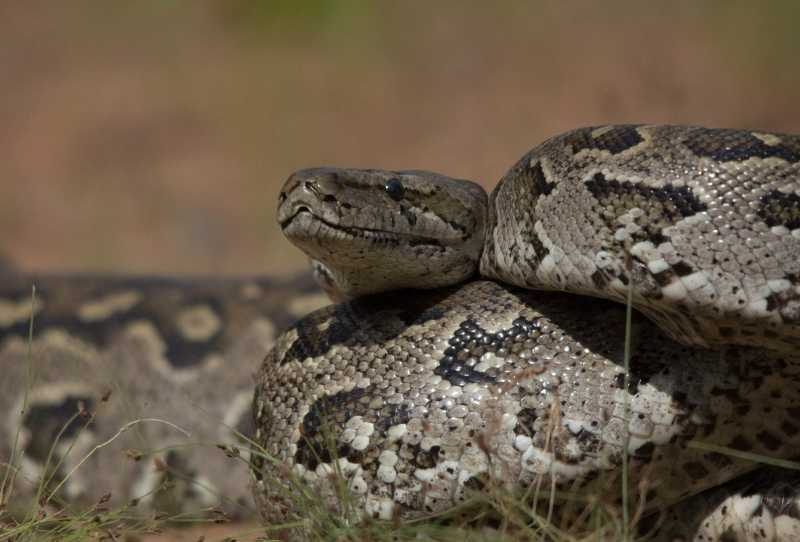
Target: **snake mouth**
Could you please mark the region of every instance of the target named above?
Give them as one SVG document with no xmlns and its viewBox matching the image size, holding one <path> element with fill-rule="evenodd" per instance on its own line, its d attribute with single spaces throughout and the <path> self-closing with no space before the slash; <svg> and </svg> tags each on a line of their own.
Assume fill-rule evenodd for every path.
<svg viewBox="0 0 800 542">
<path fill-rule="evenodd" d="M 281 228 L 287 237 L 298 237 L 297 233 L 307 229 L 308 224 L 299 226 L 292 232 L 288 231 L 292 224 L 300 221 L 315 222 L 328 229 L 343 233 L 350 239 L 363 239 L 375 242 L 402 241 L 411 246 L 428 246 L 441 247 L 445 244 L 442 239 L 401 232 L 356 226 L 345 226 L 331 222 L 313 213 L 309 207 L 303 205 L 297 207 L 291 215 L 280 223 Z"/>
<path fill-rule="evenodd" d="M 304 214 L 308 214 L 311 218 L 315 218 L 309 207 L 304 205 L 302 206 L 298 206 L 290 216 L 283 220 L 279 222 L 281 229 L 285 230 L 287 226 L 299 216 Z"/>
</svg>

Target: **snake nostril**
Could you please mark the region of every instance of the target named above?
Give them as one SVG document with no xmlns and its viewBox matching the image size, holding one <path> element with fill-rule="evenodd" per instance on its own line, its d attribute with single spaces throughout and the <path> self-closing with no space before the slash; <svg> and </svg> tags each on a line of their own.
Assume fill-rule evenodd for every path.
<svg viewBox="0 0 800 542">
<path fill-rule="evenodd" d="M 333 196 L 329 194 L 327 194 L 323 196 L 322 201 L 325 202 L 332 203 L 336 201 L 336 198 Z"/>
</svg>

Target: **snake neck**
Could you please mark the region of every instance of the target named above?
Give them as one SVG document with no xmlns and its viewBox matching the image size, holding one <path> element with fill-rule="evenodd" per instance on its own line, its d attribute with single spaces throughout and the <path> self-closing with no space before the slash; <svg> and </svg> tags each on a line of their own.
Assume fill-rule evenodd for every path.
<svg viewBox="0 0 800 542">
<path fill-rule="evenodd" d="M 537 246 L 536 239 L 530 233 L 535 230 L 531 210 L 534 206 L 509 205 L 509 198 L 514 198 L 515 183 L 509 172 L 499 183 L 495 189 L 489 196 L 486 225 L 484 230 L 483 243 L 479 265 L 479 273 L 482 277 L 523 287 L 530 287 L 529 280 L 533 266 L 538 265 L 544 252 L 544 247 Z"/>
</svg>

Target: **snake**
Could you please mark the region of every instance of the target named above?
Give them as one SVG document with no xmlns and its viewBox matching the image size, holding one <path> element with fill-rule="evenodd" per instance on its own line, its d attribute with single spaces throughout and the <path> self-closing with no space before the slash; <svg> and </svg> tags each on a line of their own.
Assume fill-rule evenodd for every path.
<svg viewBox="0 0 800 542">
<path fill-rule="evenodd" d="M 776 499 L 774 486 L 750 492 L 760 499 L 749 515 L 742 513 L 743 489 L 734 490 L 737 506 L 707 495 L 755 470 L 754 462 L 688 445 L 698 440 L 715 446 L 782 459 L 797 459 L 800 314 L 800 136 L 695 126 L 613 125 L 577 129 L 551 138 L 527 153 L 505 174 L 489 196 L 477 183 L 419 170 L 311 168 L 290 175 L 279 196 L 278 219 L 285 236 L 308 255 L 320 286 L 342 303 L 308 316 L 280 337 L 259 372 L 255 396 L 256 442 L 336 505 L 331 471 L 344 475 L 364 514 L 380 517 L 414 517 L 452 507 L 489 477 L 517 486 L 545 478 L 557 486 L 602 484 L 619 472 L 624 451 L 633 458 L 632 477 L 646 487 L 645 510 L 667 510 L 702 497 L 719 505 L 681 536 L 702 540 L 747 538 L 755 532 L 784 539 L 800 539 L 800 488 L 792 484 L 788 497 Z M 254 461 L 255 495 L 268 522 L 290 511 L 263 461 Z M 629 302 L 642 316 L 631 329 L 629 386 L 622 367 L 625 308 L 617 302 Z M 662 537 L 691 522 L 662 526 Z"/>
<path fill-rule="evenodd" d="M 28 272 L 7 265 L 0 273 L 0 473 L 8 463 L 15 467 L 16 479 L 7 511 L 23 512 L 39 499 L 51 513 L 67 505 L 72 510 L 123 510 L 123 515 L 202 516 L 213 509 L 215 518 L 251 519 L 256 515 L 249 487 L 246 438 L 252 431 L 253 374 L 280 332 L 302 315 L 328 302 L 308 273 L 296 276 L 186 277 Z"/>
<path fill-rule="evenodd" d="M 479 184 L 422 171 L 391 171 L 324 168 L 301 170 L 289 178 L 279 196 L 279 221 L 285 235 L 311 257 L 320 282 L 342 298 L 405 287 L 433 288 L 456 283 L 476 275 L 527 288 L 562 291 L 625 302 L 629 283 L 633 283 L 633 305 L 675 339 L 685 344 L 709 347 L 737 344 L 795 351 L 800 343 L 800 136 L 697 127 L 621 125 L 579 129 L 551 138 L 527 154 L 504 175 L 488 200 Z"/>
</svg>

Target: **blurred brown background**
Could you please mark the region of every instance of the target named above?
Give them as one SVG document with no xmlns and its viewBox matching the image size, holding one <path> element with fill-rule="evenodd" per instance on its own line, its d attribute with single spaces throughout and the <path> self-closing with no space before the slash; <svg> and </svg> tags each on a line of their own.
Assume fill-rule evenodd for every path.
<svg viewBox="0 0 800 542">
<path fill-rule="evenodd" d="M 24 268 L 173 273 L 276 273 L 304 266 L 303 256 L 282 239 L 274 220 L 275 198 L 282 181 L 295 169 L 318 165 L 429 169 L 482 181 L 488 188 L 528 149 L 550 135 L 581 125 L 627 122 L 689 123 L 800 132 L 800 3 L 794 1 L 540 2 L 297 0 L 196 2 L 167 0 L 97 2 L 2 2 L 0 11 L 0 249 Z"/>
</svg>

